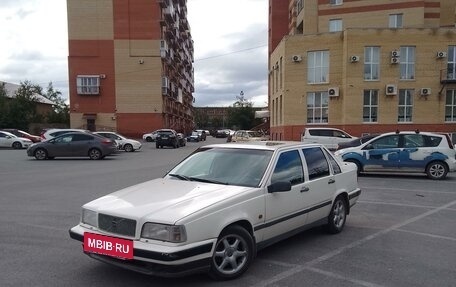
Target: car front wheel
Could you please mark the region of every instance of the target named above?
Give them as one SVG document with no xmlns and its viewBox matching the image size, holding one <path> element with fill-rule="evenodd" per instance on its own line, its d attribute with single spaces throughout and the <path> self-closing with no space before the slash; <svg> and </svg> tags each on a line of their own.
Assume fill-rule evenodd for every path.
<svg viewBox="0 0 456 287">
<path fill-rule="evenodd" d="M 343 229 L 346 221 L 347 213 L 347 207 L 345 201 L 341 196 L 337 197 L 331 209 L 330 216 L 329 214 L 327 227 L 329 232 L 333 234 L 340 233 Z"/>
<path fill-rule="evenodd" d="M 151 137 L 146 137 L 146 141 L 148 142 L 152 142 L 153 141 Z"/>
<path fill-rule="evenodd" d="M 14 142 L 12 145 L 13 148 L 16 149 L 21 149 L 22 148 L 22 144 L 19 142 Z"/>
<path fill-rule="evenodd" d="M 90 150 L 89 151 L 89 158 L 92 160 L 96 160 L 101 159 L 103 158 L 101 153 L 99 149 L 94 148 Z"/>
<path fill-rule="evenodd" d="M 218 238 L 211 262 L 210 276 L 218 280 L 227 280 L 236 278 L 243 274 L 246 271 L 253 260 L 254 256 L 254 243 L 251 235 L 243 228 L 239 226 L 230 226 L 224 230 Z"/>
<path fill-rule="evenodd" d="M 48 157 L 47 155 L 47 151 L 41 148 L 40 148 L 35 151 L 34 155 L 37 160 L 44 160 Z"/>
<path fill-rule="evenodd" d="M 123 148 L 126 152 L 133 152 L 134 150 L 133 146 L 130 144 L 125 144 Z"/>
<path fill-rule="evenodd" d="M 426 173 L 429 179 L 438 180 L 443 179 L 445 178 L 448 172 L 448 169 L 446 165 L 442 162 L 438 161 L 433 161 L 435 162 L 431 162 L 426 168 Z"/>
</svg>

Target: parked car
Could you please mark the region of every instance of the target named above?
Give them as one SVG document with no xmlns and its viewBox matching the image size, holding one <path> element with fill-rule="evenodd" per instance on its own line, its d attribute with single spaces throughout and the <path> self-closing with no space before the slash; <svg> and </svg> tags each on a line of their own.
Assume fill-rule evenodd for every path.
<svg viewBox="0 0 456 287">
<path fill-rule="evenodd" d="M 337 146 L 336 150 L 338 150 L 350 147 L 355 147 L 360 145 L 380 135 L 381 134 L 368 134 L 370 135 L 366 135 L 347 142 L 339 142 Z"/>
<path fill-rule="evenodd" d="M 347 162 L 354 162 L 358 167 L 358 172 L 391 172 L 393 173 L 402 172 L 425 173 L 430 179 L 444 179 L 449 171 L 456 171 L 456 152 L 449 136 L 435 133 L 419 132 L 396 132 L 386 133 L 374 138 L 359 146 L 339 150 L 334 153 Z"/>
<path fill-rule="evenodd" d="M 305 143 L 316 143 L 324 145 L 327 148 L 331 150 L 336 150 L 338 143 L 347 142 L 355 139 L 358 137 L 355 137 L 342 130 L 336 128 L 318 127 L 309 127 L 304 130 L 302 136 L 301 141 Z"/>
<path fill-rule="evenodd" d="M 52 159 L 56 157 L 88 157 L 93 160 L 103 159 L 106 156 L 115 153 L 117 150 L 117 144 L 112 140 L 95 134 L 83 132 L 69 132 L 46 141 L 35 143 L 28 147 L 27 152 L 28 156 L 37 158 L 37 160 Z"/>
<path fill-rule="evenodd" d="M 263 141 L 268 140 L 268 137 L 263 133 L 259 131 L 241 130 L 237 130 L 232 137 L 230 137 L 231 142 L 238 142 L 257 141 Z"/>
<path fill-rule="evenodd" d="M 198 132 L 194 131 L 187 137 L 187 141 L 190 142 L 199 142 L 200 140 L 200 134 L 199 136 Z"/>
<path fill-rule="evenodd" d="M 338 233 L 343 230 L 347 217 L 361 192 L 358 186 L 355 164 L 341 162 L 321 145 L 306 145 L 299 142 L 253 142 L 240 144 L 227 143 L 202 146 L 182 161 L 163 177 L 120 190 L 83 205 L 80 223 L 69 230 L 70 237 L 83 243 L 84 254 L 103 262 L 146 274 L 172 277 L 193 272 L 208 272 L 213 278 L 223 280 L 235 278 L 244 273 L 252 263 L 258 250 L 313 226 L 324 224 L 330 233 Z"/>
<path fill-rule="evenodd" d="M 205 130 L 196 130 L 196 132 L 197 132 L 200 139 L 200 141 L 206 141 L 206 139 L 207 135 Z"/>
<path fill-rule="evenodd" d="M 148 142 L 155 142 L 158 132 L 158 130 L 154 131 L 150 133 L 143 134 L 142 138 L 144 138 L 142 139 Z"/>
<path fill-rule="evenodd" d="M 179 147 L 183 147 L 186 146 L 187 140 L 187 139 L 183 133 L 177 133 L 178 139 L 178 140 Z"/>
<path fill-rule="evenodd" d="M 8 147 L 16 149 L 26 148 L 30 146 L 32 142 L 30 139 L 19 137 L 13 134 L 6 131 L 0 131 L 0 147 Z"/>
<path fill-rule="evenodd" d="M 177 133 L 175 130 L 169 129 L 162 129 L 158 131 L 156 139 L 156 148 L 162 148 L 165 146 L 169 146 L 174 148 L 178 148 L 179 146 Z"/>
<path fill-rule="evenodd" d="M 224 138 L 228 137 L 229 133 L 229 130 L 223 129 L 221 130 L 217 130 L 215 134 L 215 137 L 218 138 Z"/>
<path fill-rule="evenodd" d="M 132 139 L 130 139 L 120 134 L 113 132 L 103 131 L 99 131 L 101 132 L 94 132 L 94 133 L 113 140 L 117 143 L 118 147 L 118 149 L 124 150 L 127 152 L 133 152 L 137 150 L 141 149 L 142 145 L 139 141 Z"/>
<path fill-rule="evenodd" d="M 92 133 L 88 130 L 80 129 L 49 129 L 45 130 L 42 130 L 45 132 L 40 135 L 42 140 L 48 140 L 63 134 L 71 132 L 83 132 Z"/>
<path fill-rule="evenodd" d="M 31 141 L 35 143 L 36 142 L 40 142 L 41 140 L 41 138 L 39 136 L 33 135 L 29 133 L 22 130 L 16 129 L 2 129 L 2 131 L 5 131 L 13 134 L 17 136 L 18 137 L 26 138 L 31 140 Z"/>
</svg>

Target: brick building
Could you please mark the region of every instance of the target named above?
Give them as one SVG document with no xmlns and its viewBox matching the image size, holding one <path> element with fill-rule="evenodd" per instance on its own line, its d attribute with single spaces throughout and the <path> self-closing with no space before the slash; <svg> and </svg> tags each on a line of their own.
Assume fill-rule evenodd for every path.
<svg viewBox="0 0 456 287">
<path fill-rule="evenodd" d="M 270 0 L 269 31 L 269 104 L 271 116 L 271 139 L 299 140 L 305 126 L 327 126 L 341 128 L 356 136 L 368 133 L 402 130 L 420 130 L 456 133 L 456 0 L 395 1 L 379 0 L 290 0 L 287 9 L 275 9 L 282 0 Z M 285 23 L 289 30 L 283 32 Z M 279 43 L 273 39 L 282 39 Z"/>
<path fill-rule="evenodd" d="M 172 128 L 183 132 L 190 131 L 193 126 L 193 95 L 194 89 L 193 66 L 193 43 L 187 18 L 187 0 L 67 0 L 69 48 L 69 73 L 71 128 L 87 128 L 92 130 L 109 129 L 131 136 L 138 136 L 142 133 L 161 128 Z"/>
</svg>

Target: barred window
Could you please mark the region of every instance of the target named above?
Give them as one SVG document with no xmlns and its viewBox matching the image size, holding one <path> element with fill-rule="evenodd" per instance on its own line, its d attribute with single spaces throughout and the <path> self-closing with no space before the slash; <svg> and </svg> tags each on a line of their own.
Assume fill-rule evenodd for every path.
<svg viewBox="0 0 456 287">
<path fill-rule="evenodd" d="M 82 76 L 77 76 L 77 92 L 78 94 L 87 95 L 98 95 L 99 93 L 99 89 L 100 85 L 99 76 L 84 76 L 80 75 Z"/>
</svg>

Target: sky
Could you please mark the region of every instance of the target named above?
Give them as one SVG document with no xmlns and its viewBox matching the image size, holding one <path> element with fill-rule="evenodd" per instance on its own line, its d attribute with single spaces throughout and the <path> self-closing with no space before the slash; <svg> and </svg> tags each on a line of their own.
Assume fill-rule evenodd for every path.
<svg viewBox="0 0 456 287">
<path fill-rule="evenodd" d="M 187 0 L 188 18 L 194 43 L 195 97 L 195 107 L 231 106 L 240 96 L 242 91 L 244 99 L 259 107 L 267 106 L 267 61 L 268 0 Z M 28 81 L 46 88 L 50 81 L 54 88 L 62 92 L 63 97 L 68 98 L 68 45 L 66 0 L 0 0 L 0 81 L 17 84 Z"/>
</svg>

